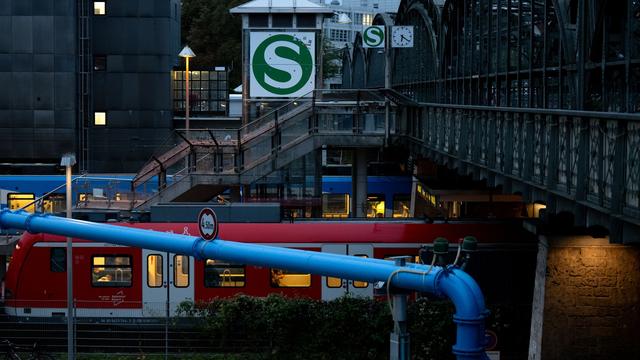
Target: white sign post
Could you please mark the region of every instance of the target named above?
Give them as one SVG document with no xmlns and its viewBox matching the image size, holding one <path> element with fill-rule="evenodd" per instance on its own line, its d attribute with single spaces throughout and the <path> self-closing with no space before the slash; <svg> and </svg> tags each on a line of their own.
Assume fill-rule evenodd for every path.
<svg viewBox="0 0 640 360">
<path fill-rule="evenodd" d="M 314 90 L 316 73 L 315 66 L 315 33 L 311 32 L 250 32 L 250 97 L 280 97 L 293 98 L 308 95 Z"/>
<path fill-rule="evenodd" d="M 199 231 L 200 235 L 203 239 L 208 241 L 212 240 L 216 238 L 218 234 L 218 224 L 217 217 L 215 213 L 212 209 L 208 208 L 203 208 L 200 212 L 198 218 Z"/>
</svg>

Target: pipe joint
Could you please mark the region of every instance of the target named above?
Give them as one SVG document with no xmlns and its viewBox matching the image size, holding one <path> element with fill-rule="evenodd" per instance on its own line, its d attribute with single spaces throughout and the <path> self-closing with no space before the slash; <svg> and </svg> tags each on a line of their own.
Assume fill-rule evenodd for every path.
<svg viewBox="0 0 640 360">
<path fill-rule="evenodd" d="M 32 213 L 34 214 L 29 214 L 25 220 L 25 230 L 31 234 L 37 234 L 40 232 L 34 232 L 31 227 L 31 221 L 37 217 L 43 217 L 47 216 L 45 214 L 37 213 Z M 22 213 L 27 213 L 27 212 L 23 210 L 19 212 Z"/>
<path fill-rule="evenodd" d="M 201 238 L 197 238 L 193 243 L 192 248 L 192 255 L 198 260 L 204 260 L 208 257 L 205 254 L 205 248 L 207 241 L 206 241 Z"/>
</svg>

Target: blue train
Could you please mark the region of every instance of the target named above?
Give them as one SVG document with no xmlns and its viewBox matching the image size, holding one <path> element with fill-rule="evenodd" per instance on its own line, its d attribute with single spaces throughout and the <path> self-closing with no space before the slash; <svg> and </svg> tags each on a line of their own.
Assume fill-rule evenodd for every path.
<svg viewBox="0 0 640 360">
<path fill-rule="evenodd" d="M 1 175 L 0 180 L 0 208 L 20 209 L 28 205 L 27 210 L 33 211 L 58 212 L 63 210 L 65 206 L 65 177 L 61 175 Z M 412 182 L 410 176 L 369 176 L 367 186 L 366 212 L 368 217 L 408 217 Z M 103 175 L 73 176 L 72 195 L 75 203 L 81 204 L 83 200 L 109 199 L 110 201 L 123 200 L 129 200 L 132 195 L 131 186 L 133 175 L 113 174 Z M 322 197 L 322 212 L 324 217 L 337 218 L 348 217 L 351 210 L 352 185 L 350 176 L 323 176 Z M 137 196 L 145 196 L 157 191 L 157 179 L 153 179 L 136 190 Z M 35 199 L 44 198 L 36 205 L 30 205 Z"/>
</svg>

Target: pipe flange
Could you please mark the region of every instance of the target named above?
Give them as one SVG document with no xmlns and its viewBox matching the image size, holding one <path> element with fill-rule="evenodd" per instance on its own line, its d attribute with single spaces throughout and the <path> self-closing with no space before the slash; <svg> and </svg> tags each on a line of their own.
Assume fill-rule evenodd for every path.
<svg viewBox="0 0 640 360">
<path fill-rule="evenodd" d="M 43 217 L 47 216 L 45 214 L 36 213 L 29 215 L 25 221 L 25 228 L 29 234 L 39 234 L 39 232 L 34 232 L 31 230 L 31 226 L 30 224 L 32 220 L 36 217 Z M 27 211 L 23 211 L 21 212 L 25 212 Z"/>
</svg>

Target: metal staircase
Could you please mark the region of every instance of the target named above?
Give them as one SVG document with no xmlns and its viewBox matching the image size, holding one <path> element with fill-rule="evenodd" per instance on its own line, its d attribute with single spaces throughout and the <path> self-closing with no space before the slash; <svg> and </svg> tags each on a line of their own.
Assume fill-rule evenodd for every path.
<svg viewBox="0 0 640 360">
<path fill-rule="evenodd" d="M 194 188 L 203 193 L 204 186 L 209 188 L 209 196 L 216 190 L 220 192 L 228 187 L 251 184 L 290 164 L 295 160 L 324 146 L 332 147 L 379 148 L 385 144 L 385 99 L 394 100 L 382 90 L 351 90 L 338 91 L 315 90 L 311 96 L 298 98 L 236 130 L 190 130 L 188 139 L 182 131 L 175 132 L 181 141 L 151 159 L 134 178 L 132 188 L 136 188 L 158 175 L 159 190 L 156 194 L 137 207 L 142 210 L 154 204 L 189 197 L 184 195 Z"/>
</svg>

